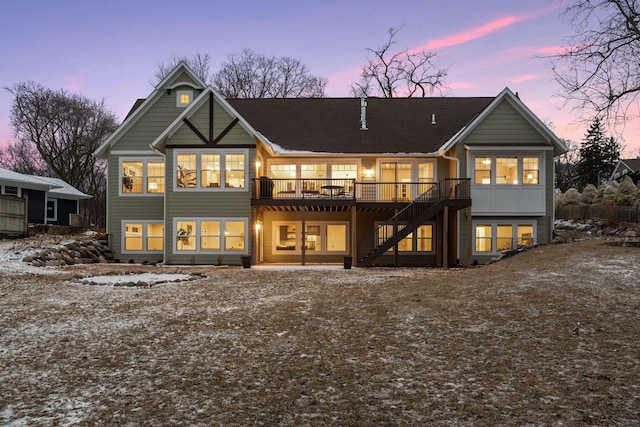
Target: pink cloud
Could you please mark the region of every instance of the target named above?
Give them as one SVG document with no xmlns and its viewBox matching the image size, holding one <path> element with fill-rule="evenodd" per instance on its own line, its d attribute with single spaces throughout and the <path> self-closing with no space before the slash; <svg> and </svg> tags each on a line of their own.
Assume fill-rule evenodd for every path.
<svg viewBox="0 0 640 427">
<path fill-rule="evenodd" d="M 525 82 L 539 79 L 539 76 L 534 74 L 525 74 L 523 75 L 515 76 L 509 79 L 509 82 L 519 84 L 517 83 L 521 83 Z"/>
<path fill-rule="evenodd" d="M 472 89 L 476 87 L 476 85 L 470 82 L 462 81 L 458 81 L 460 82 L 454 82 L 447 84 L 448 88 L 453 90 L 460 89 Z"/>
</svg>

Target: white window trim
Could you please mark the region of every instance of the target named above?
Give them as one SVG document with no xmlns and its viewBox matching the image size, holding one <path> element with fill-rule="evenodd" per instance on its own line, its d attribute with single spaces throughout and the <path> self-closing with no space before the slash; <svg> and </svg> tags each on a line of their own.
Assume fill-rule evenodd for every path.
<svg viewBox="0 0 640 427">
<path fill-rule="evenodd" d="M 271 167 L 274 165 L 296 165 L 296 176 L 290 179 L 301 179 L 301 168 L 302 164 L 322 164 L 326 165 L 326 178 L 319 178 L 322 179 L 332 179 L 331 173 L 332 171 L 332 166 L 336 165 L 357 164 L 356 173 L 356 177 L 347 179 L 353 179 L 357 181 L 362 176 L 363 172 L 360 159 L 340 158 L 342 159 L 328 158 L 295 158 L 291 159 L 286 159 L 268 160 L 266 171 L 270 177 Z"/>
<path fill-rule="evenodd" d="M 176 93 L 176 106 L 180 108 L 184 108 L 191 104 L 193 102 L 194 98 L 194 92 L 191 90 L 177 90 Z M 185 94 L 189 95 L 189 103 L 185 103 L 187 104 L 181 102 L 181 95 L 185 95 Z"/>
<path fill-rule="evenodd" d="M 494 256 L 499 254 L 502 252 L 497 250 L 497 225 L 503 225 L 512 226 L 512 239 L 517 239 L 517 226 L 533 226 L 533 245 L 537 244 L 537 221 L 535 220 L 526 221 L 510 220 L 505 221 L 492 219 L 490 220 L 482 220 L 480 219 L 472 221 L 472 255 L 481 256 L 485 255 L 490 256 Z M 492 250 L 489 252 L 478 252 L 476 249 L 476 227 L 479 225 L 491 225 L 491 244 Z"/>
<path fill-rule="evenodd" d="M 419 182 L 419 165 L 425 163 L 433 163 L 433 182 L 438 182 L 438 163 L 436 158 L 405 158 L 381 157 L 376 160 L 376 181 L 381 182 L 382 166 L 383 163 L 411 163 L 411 182 Z"/>
<path fill-rule="evenodd" d="M 166 190 L 166 163 L 164 158 L 160 157 L 119 157 L 118 180 L 118 195 L 125 197 L 164 197 Z M 143 191 L 138 193 L 132 192 L 122 192 L 123 164 L 126 162 L 139 162 L 143 163 L 143 174 L 142 178 L 143 182 Z M 152 193 L 147 191 L 148 167 L 149 162 L 159 163 L 160 162 L 164 163 L 165 171 L 165 192 L 154 192 Z"/>
<path fill-rule="evenodd" d="M 191 150 L 187 149 L 180 149 L 174 150 L 173 159 L 173 191 L 178 192 L 249 192 L 250 188 L 249 149 L 240 149 L 226 148 L 224 149 L 195 149 Z M 178 155 L 187 155 L 189 154 L 196 155 L 196 187 L 177 187 L 177 159 Z M 216 154 L 220 155 L 220 187 L 201 187 L 202 158 L 202 154 Z M 226 186 L 226 155 L 231 154 L 244 154 L 244 187 L 238 188 Z"/>
<path fill-rule="evenodd" d="M 533 151 L 529 150 L 523 151 L 509 151 L 511 150 L 496 151 L 470 150 L 468 156 L 467 175 L 471 180 L 471 186 L 486 188 L 492 187 L 509 188 L 532 188 L 545 186 L 545 157 L 543 151 Z M 500 157 L 517 157 L 518 171 L 518 184 L 496 184 L 496 158 Z M 491 180 L 491 184 L 481 184 L 475 183 L 475 160 L 479 157 L 487 157 L 491 159 L 491 166 L 490 170 Z M 538 184 L 523 184 L 523 175 L 524 165 L 523 160 L 526 156 L 527 158 L 538 157 Z"/>
<path fill-rule="evenodd" d="M 177 217 L 173 219 L 172 255 L 191 255 L 195 254 L 208 255 L 218 254 L 237 255 L 249 255 L 249 219 L 245 217 Z M 225 250 L 225 242 L 224 231 L 226 222 L 244 222 L 244 250 L 233 251 L 229 250 Z M 203 222 L 220 222 L 220 250 L 200 250 L 201 245 L 200 224 Z M 199 249 L 191 250 L 178 250 L 177 222 L 196 222 L 196 232 L 193 236 L 196 238 L 195 247 Z"/>
<path fill-rule="evenodd" d="M 350 225 L 348 221 L 305 221 L 306 226 L 321 226 L 321 246 L 320 250 L 306 250 L 304 254 L 308 256 L 323 255 L 345 255 L 349 254 L 350 238 Z M 275 255 L 300 255 L 302 252 L 302 221 L 274 221 L 271 225 L 273 231 L 272 236 L 272 253 Z M 345 251 L 331 251 L 327 250 L 327 225 L 346 225 L 345 244 Z M 278 241 L 278 235 L 277 231 L 281 225 L 296 225 L 296 230 L 295 245 L 296 249 L 292 251 L 288 250 L 281 250 L 277 249 Z"/>
<path fill-rule="evenodd" d="M 427 222 L 420 225 L 430 225 L 432 228 L 432 251 L 417 251 L 418 243 L 418 238 L 415 230 L 411 232 L 412 236 L 412 247 L 411 251 L 398 251 L 398 254 L 403 255 L 430 255 L 435 254 L 436 242 L 436 222 Z M 384 221 L 376 221 L 374 224 L 376 230 L 382 225 L 384 224 Z M 391 248 L 386 252 L 393 252 L 396 246 Z"/>
<path fill-rule="evenodd" d="M 21 197 L 22 193 L 22 188 L 17 186 L 5 185 L 3 185 L 2 188 L 2 194 L 7 195 Z M 7 193 L 6 190 L 7 187 L 16 189 L 16 194 L 12 193 Z"/>
<path fill-rule="evenodd" d="M 48 206 L 49 202 L 53 202 L 53 215 L 52 217 L 46 216 L 46 220 L 49 221 L 57 221 L 58 213 L 58 199 L 48 198 L 47 199 L 46 213 L 48 214 Z"/>
<path fill-rule="evenodd" d="M 164 249 L 160 250 L 147 250 L 147 241 L 148 237 L 147 232 L 149 224 L 164 224 L 164 221 L 160 220 L 136 220 L 129 219 L 125 220 L 121 220 L 121 253 L 126 254 L 159 254 L 164 253 Z M 142 250 L 126 250 L 126 224 L 132 224 L 131 223 L 142 224 Z M 166 226 L 165 228 L 165 234 L 163 237 L 163 248 L 166 248 Z"/>
</svg>

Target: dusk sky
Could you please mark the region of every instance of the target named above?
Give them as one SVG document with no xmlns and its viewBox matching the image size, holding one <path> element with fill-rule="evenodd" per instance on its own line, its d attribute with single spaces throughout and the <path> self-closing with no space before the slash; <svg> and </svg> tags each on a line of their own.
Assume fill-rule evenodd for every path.
<svg viewBox="0 0 640 427">
<path fill-rule="evenodd" d="M 556 0 L 398 0 L 332 0 L 234 1 L 204 0 L 180 1 L 146 0 L 0 0 L 0 84 L 5 88 L 22 81 L 32 80 L 51 89 L 63 89 L 101 101 L 122 120 L 136 99 L 146 97 L 152 89 L 149 82 L 159 63 L 168 61 L 173 57 L 207 52 L 212 58 L 212 72 L 216 71 L 227 55 L 248 48 L 265 55 L 294 57 L 310 67 L 312 74 L 328 78 L 327 96 L 350 97 L 350 86 L 358 80 L 360 69 L 367 59 L 365 47 L 377 48 L 387 40 L 389 27 L 403 27 L 397 36 L 397 49 L 424 49 L 438 53 L 437 66 L 449 68 L 446 96 L 496 96 L 505 86 L 517 93 L 523 101 L 562 138 L 582 141 L 588 124 L 575 122 L 579 114 L 555 95 L 559 89 L 552 75 L 550 61 L 542 57 L 556 51 L 573 31 L 566 18 L 560 16 L 567 5 Z M 4 89 L 0 92 L 0 144 L 5 145 L 14 138 L 8 121 L 13 96 Z M 640 155 L 640 121 L 626 124 L 623 135 L 627 157 Z"/>
</svg>

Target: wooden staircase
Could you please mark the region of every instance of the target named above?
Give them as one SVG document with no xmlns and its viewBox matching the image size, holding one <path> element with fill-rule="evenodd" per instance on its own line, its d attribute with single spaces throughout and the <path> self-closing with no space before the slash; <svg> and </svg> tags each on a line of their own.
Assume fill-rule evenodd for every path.
<svg viewBox="0 0 640 427">
<path fill-rule="evenodd" d="M 444 179 L 419 196 L 403 209 L 391 218 L 376 228 L 371 235 L 359 241 L 357 247 L 357 255 L 356 266 L 361 267 L 368 266 L 377 258 L 393 247 L 423 224 L 433 218 L 454 200 L 467 200 L 470 207 L 470 179 Z"/>
</svg>

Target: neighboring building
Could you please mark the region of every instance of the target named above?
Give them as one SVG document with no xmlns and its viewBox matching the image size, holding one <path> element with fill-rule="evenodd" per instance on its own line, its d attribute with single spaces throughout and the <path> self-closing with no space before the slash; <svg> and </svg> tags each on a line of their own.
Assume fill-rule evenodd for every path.
<svg viewBox="0 0 640 427">
<path fill-rule="evenodd" d="M 609 181 L 620 181 L 627 175 L 637 184 L 640 178 L 640 157 L 630 159 L 619 159 L 617 164 L 613 171 Z"/>
<path fill-rule="evenodd" d="M 71 225 L 73 216 L 79 214 L 79 200 L 86 199 L 92 197 L 79 191 L 62 180 L 56 178 L 44 177 L 23 174 L 0 168 L 0 194 L 28 198 L 28 222 L 34 224 Z"/>
<path fill-rule="evenodd" d="M 113 253 L 124 260 L 151 261 L 163 260 L 169 264 L 241 264 L 241 258 L 250 255 L 254 263 L 317 263 L 340 262 L 351 256 L 358 265 L 385 264 L 441 265 L 486 263 L 508 247 L 550 243 L 553 226 L 553 158 L 568 149 L 508 88 L 495 97 L 390 98 L 224 99 L 211 87 L 206 85 L 182 62 L 143 100 L 139 100 L 119 128 L 96 151 L 95 155 L 108 160 L 107 228 Z"/>
</svg>

